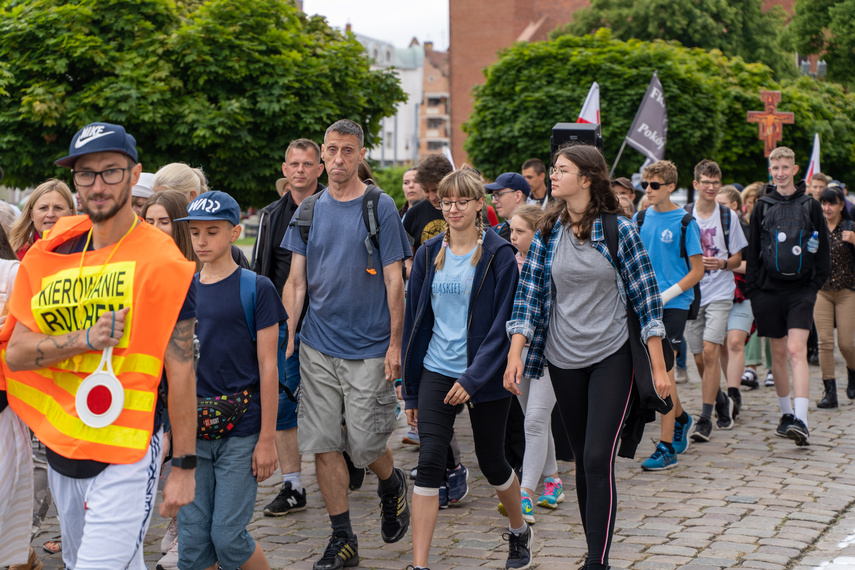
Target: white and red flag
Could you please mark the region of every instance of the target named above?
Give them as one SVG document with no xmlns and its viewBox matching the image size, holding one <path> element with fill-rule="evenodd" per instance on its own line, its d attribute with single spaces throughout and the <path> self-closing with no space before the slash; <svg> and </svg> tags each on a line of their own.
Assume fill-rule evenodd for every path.
<svg viewBox="0 0 855 570">
<path fill-rule="evenodd" d="M 814 174 L 821 172 L 820 163 L 820 139 L 818 133 L 814 136 L 814 142 L 809 165 L 806 173 L 805 180 L 809 183 Z"/>
<path fill-rule="evenodd" d="M 597 82 L 593 82 L 586 98 L 579 116 L 576 123 L 587 123 L 600 124 L 600 107 L 599 86 Z"/>
</svg>

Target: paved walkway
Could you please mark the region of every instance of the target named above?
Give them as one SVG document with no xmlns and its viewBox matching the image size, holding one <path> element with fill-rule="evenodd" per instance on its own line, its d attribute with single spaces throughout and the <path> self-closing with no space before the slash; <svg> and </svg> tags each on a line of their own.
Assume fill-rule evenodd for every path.
<svg viewBox="0 0 855 570">
<path fill-rule="evenodd" d="M 822 391 L 818 379 L 813 386 L 810 412 L 811 448 L 798 448 L 790 441 L 773 435 L 779 419 L 777 400 L 771 387 L 743 393 L 743 411 L 733 431 L 714 430 L 710 443 L 691 445 L 674 470 L 645 474 L 638 465 L 655 447 L 649 439 L 643 443 L 635 460 L 617 459 L 619 508 L 610 562 L 613 568 L 668 570 L 674 568 L 713 569 L 726 568 L 855 570 L 855 408 L 839 387 L 843 405 L 835 411 L 816 410 L 815 404 Z M 508 522 L 496 512 L 495 494 L 477 469 L 466 414 L 458 418 L 457 428 L 465 462 L 470 468 L 470 495 L 459 505 L 441 511 L 431 556 L 431 569 L 503 567 L 507 548 L 501 537 Z M 256 516 L 250 526 L 253 536 L 261 543 L 273 568 L 309 569 L 324 549 L 330 530 L 317 487 L 313 462 L 304 462 L 304 481 L 309 491 L 309 509 L 283 518 L 263 517 L 260 509 L 275 496 L 282 478 L 277 474 L 259 487 Z M 555 512 L 536 507 L 535 561 L 540 569 L 576 569 L 587 549 L 576 505 L 572 464 L 560 463 L 567 499 Z M 359 541 L 362 568 L 403 568 L 412 561 L 410 537 L 390 546 L 380 540 L 376 477 L 369 475 L 363 488 L 350 495 L 352 517 Z M 407 429 L 402 419 L 391 442 L 399 465 L 408 469 L 417 463 L 417 451 L 398 443 Z M 146 551 L 150 569 L 160 557 L 159 543 L 168 521 L 155 517 L 148 535 Z M 690 414 L 700 410 L 700 381 L 692 371 L 690 384 L 678 387 Z M 58 533 L 57 520 L 50 517 L 34 545 Z M 47 570 L 56 570 L 61 564 L 60 558 L 39 552 Z M 845 368 L 838 358 L 838 378 L 845 378 Z M 646 433 L 650 439 L 659 431 L 650 426 Z M 811 367 L 812 378 L 819 377 L 818 367 Z"/>
</svg>

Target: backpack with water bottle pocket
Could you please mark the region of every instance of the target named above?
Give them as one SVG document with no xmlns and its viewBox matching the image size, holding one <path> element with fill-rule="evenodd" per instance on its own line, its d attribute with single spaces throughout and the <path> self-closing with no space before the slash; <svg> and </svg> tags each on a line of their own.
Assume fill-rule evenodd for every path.
<svg viewBox="0 0 855 570">
<path fill-rule="evenodd" d="M 758 201 L 758 206 L 762 208 L 761 259 L 766 270 L 771 276 L 779 280 L 792 281 L 799 280 L 811 273 L 815 263 L 815 255 L 818 245 L 818 235 L 813 226 L 810 213 L 811 204 L 814 200 L 811 196 L 804 194 L 792 200 L 778 200 L 766 195 Z"/>
</svg>

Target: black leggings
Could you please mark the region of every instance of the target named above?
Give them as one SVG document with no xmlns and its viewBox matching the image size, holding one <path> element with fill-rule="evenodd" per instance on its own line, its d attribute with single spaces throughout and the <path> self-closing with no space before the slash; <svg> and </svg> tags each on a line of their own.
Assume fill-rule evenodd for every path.
<svg viewBox="0 0 855 570">
<path fill-rule="evenodd" d="M 608 565 L 608 555 L 613 534 L 617 504 L 614 464 L 621 430 L 628 409 L 632 383 L 632 370 L 631 351 L 628 342 L 615 353 L 596 364 L 577 370 L 566 370 L 547 364 L 550 374 L 563 424 L 567 432 L 576 462 L 576 488 L 580 513 L 587 540 L 589 562 Z"/>
<path fill-rule="evenodd" d="M 426 489 L 438 489 L 445 477 L 447 461 L 457 408 L 442 402 L 457 379 L 424 369 L 419 384 L 418 407 L 418 429 L 420 441 L 420 450 L 415 485 Z M 502 486 L 511 478 L 512 470 L 504 455 L 504 435 L 511 397 L 488 402 L 481 402 L 468 407 L 475 449 L 480 469 L 491 485 Z"/>
</svg>

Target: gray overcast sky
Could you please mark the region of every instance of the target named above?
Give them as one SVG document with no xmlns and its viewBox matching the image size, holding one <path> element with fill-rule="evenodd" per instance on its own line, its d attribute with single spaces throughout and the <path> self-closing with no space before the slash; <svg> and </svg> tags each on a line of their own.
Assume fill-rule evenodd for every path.
<svg viewBox="0 0 855 570">
<path fill-rule="evenodd" d="M 304 12 L 309 15 L 319 14 L 326 17 L 331 26 L 342 29 L 350 22 L 353 31 L 373 38 L 390 42 L 397 47 L 406 47 L 414 36 L 423 44 L 425 40 L 434 42 L 434 48 L 439 51 L 447 51 L 449 39 L 449 0 L 304 0 L 303 5 Z"/>
</svg>

